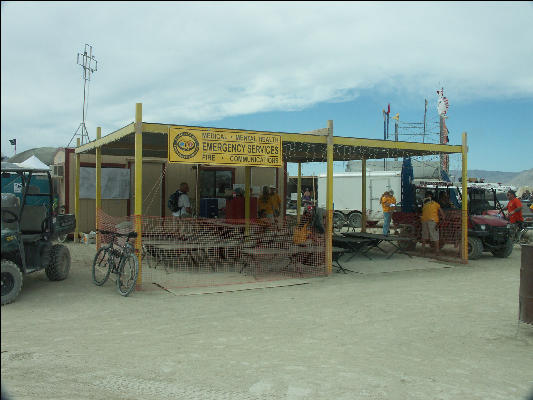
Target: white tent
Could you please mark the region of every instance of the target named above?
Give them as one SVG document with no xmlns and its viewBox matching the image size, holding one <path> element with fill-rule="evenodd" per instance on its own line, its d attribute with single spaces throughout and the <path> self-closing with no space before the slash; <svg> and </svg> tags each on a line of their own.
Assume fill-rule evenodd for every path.
<svg viewBox="0 0 533 400">
<path fill-rule="evenodd" d="M 41 161 L 34 155 L 33 155 L 21 163 L 16 163 L 21 167 L 26 169 L 45 170 L 50 170 L 49 166 L 48 166 Z"/>
</svg>

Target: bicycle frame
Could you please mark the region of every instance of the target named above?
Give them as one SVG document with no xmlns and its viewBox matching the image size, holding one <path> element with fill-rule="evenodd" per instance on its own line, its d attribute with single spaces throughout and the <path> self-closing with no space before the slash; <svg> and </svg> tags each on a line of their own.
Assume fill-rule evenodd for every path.
<svg viewBox="0 0 533 400">
<path fill-rule="evenodd" d="M 120 260 L 127 257 L 132 253 L 136 253 L 133 245 L 128 241 L 132 238 L 136 237 L 136 232 L 134 236 L 131 233 L 126 235 L 114 232 L 99 230 L 99 233 L 112 235 L 112 239 L 109 245 L 109 251 L 110 257 L 109 261 L 112 267 L 111 272 L 114 273 L 118 273 L 118 267 L 120 264 Z M 126 241 L 122 247 L 115 243 L 118 236 L 122 236 L 126 237 Z M 118 246 L 118 249 L 114 246 Z"/>
</svg>

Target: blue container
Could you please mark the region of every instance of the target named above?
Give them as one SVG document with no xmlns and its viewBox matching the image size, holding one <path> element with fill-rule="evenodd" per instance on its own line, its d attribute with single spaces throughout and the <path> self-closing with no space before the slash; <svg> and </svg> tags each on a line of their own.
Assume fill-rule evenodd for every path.
<svg viewBox="0 0 533 400">
<path fill-rule="evenodd" d="M 15 173 L 2 173 L 1 182 L 1 193 L 14 193 L 22 202 L 22 182 L 20 176 Z M 49 193 L 49 182 L 47 176 L 33 175 L 30 182 L 30 188 L 32 193 Z M 49 200 L 49 196 L 27 196 L 27 205 L 47 205 Z"/>
<path fill-rule="evenodd" d="M 200 217 L 209 218 L 213 218 L 218 217 L 218 199 L 216 198 L 202 198 L 200 201 Z"/>
</svg>

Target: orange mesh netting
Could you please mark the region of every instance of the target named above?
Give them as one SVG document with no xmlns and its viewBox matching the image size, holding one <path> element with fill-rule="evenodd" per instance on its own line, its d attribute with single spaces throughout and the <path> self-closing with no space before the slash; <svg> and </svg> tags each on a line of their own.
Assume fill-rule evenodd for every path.
<svg viewBox="0 0 533 400">
<path fill-rule="evenodd" d="M 141 220 L 142 240 L 142 269 L 141 273 L 143 289 L 152 286 L 171 288 L 224 285 L 305 277 L 321 276 L 326 274 L 325 255 L 325 237 L 306 225 L 298 227 L 294 218 L 290 216 L 275 221 L 264 219 L 251 220 L 247 228 L 244 220 L 235 220 L 204 218 L 187 218 L 142 216 Z M 135 217 L 112 217 L 99 210 L 97 215 L 99 230 L 117 231 L 125 233 L 135 228 Z M 111 239 L 99 233 L 100 244 L 105 244 Z"/>
</svg>

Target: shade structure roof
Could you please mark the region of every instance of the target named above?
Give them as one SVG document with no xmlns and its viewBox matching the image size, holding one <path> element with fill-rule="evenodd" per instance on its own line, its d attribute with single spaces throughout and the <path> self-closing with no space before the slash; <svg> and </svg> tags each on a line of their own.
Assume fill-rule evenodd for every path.
<svg viewBox="0 0 533 400">
<path fill-rule="evenodd" d="M 247 133 L 272 133 L 281 135 L 283 143 L 283 161 L 296 163 L 301 162 L 327 162 L 327 129 L 319 129 L 310 133 L 298 133 L 272 132 L 193 126 L 142 122 L 143 157 L 168 158 L 168 127 L 193 128 L 197 130 L 224 131 Z M 366 159 L 401 158 L 415 156 L 461 153 L 462 145 L 454 145 L 432 144 L 413 142 L 399 142 L 384 140 L 333 136 L 333 155 L 334 161 L 344 161 Z M 102 155 L 129 156 L 135 156 L 135 128 L 133 122 L 123 128 L 76 148 L 76 153 L 95 153 L 97 147 L 101 147 Z"/>
</svg>

